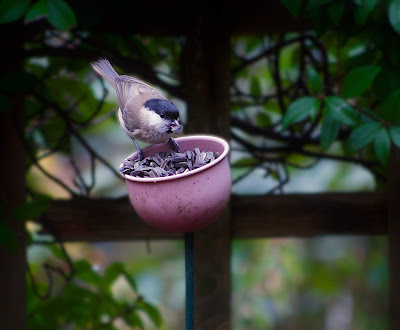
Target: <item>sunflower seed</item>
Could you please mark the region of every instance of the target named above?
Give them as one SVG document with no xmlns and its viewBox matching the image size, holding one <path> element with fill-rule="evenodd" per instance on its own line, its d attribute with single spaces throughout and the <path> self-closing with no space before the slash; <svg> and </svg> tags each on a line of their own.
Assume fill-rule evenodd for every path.
<svg viewBox="0 0 400 330">
<path fill-rule="evenodd" d="M 161 177 L 162 175 L 161 170 L 160 172 L 160 168 L 155 168 L 152 170 L 156 175 L 157 177 Z"/>
<path fill-rule="evenodd" d="M 168 176 L 187 172 L 194 169 L 201 167 L 215 160 L 219 155 L 219 153 L 210 151 L 203 151 L 202 153 L 198 147 L 193 150 L 188 150 L 182 153 L 171 151 L 170 155 L 166 152 L 160 152 L 153 156 L 147 157 L 141 161 L 128 158 L 123 161 L 119 169 L 120 173 L 143 178 L 148 177 L 154 178 Z"/>
<path fill-rule="evenodd" d="M 129 167 L 133 168 L 135 164 L 136 163 L 132 160 L 125 160 L 123 163 L 125 167 Z"/>
<path fill-rule="evenodd" d="M 145 166 L 147 167 L 141 167 L 137 170 L 144 171 L 149 171 L 153 168 L 149 166 Z"/>
<path fill-rule="evenodd" d="M 159 155 L 155 155 L 157 156 L 153 157 L 153 161 L 159 166 L 161 167 L 162 163 L 162 159 L 161 158 Z"/>
<path fill-rule="evenodd" d="M 196 168 L 202 167 L 203 166 L 207 164 L 207 163 L 203 161 L 204 162 L 196 162 L 193 167 Z"/>
<path fill-rule="evenodd" d="M 175 163 L 175 167 L 177 168 L 181 168 L 182 167 L 187 168 L 188 166 L 187 162 L 177 162 L 179 163 Z"/>
<path fill-rule="evenodd" d="M 168 176 L 168 172 L 162 168 L 158 168 L 159 172 L 160 170 L 161 176 Z"/>
<path fill-rule="evenodd" d="M 133 171 L 129 174 L 132 176 L 139 176 L 143 177 L 143 171 Z"/>
<path fill-rule="evenodd" d="M 172 160 L 173 163 L 185 162 L 187 159 L 187 157 L 185 156 L 181 156 L 175 155 L 173 159 Z"/>
<path fill-rule="evenodd" d="M 206 157 L 206 152 L 201 152 L 199 156 L 199 158 L 200 162 L 201 162 L 205 161 Z"/>
</svg>

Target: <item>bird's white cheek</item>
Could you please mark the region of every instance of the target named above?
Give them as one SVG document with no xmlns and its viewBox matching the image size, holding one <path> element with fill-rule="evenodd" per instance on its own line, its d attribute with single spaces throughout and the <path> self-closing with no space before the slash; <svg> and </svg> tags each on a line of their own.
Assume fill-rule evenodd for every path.
<svg viewBox="0 0 400 330">
<path fill-rule="evenodd" d="M 158 114 L 153 111 L 146 110 L 142 112 L 145 113 L 147 125 L 156 128 L 160 128 L 164 126 L 164 121 Z"/>
</svg>

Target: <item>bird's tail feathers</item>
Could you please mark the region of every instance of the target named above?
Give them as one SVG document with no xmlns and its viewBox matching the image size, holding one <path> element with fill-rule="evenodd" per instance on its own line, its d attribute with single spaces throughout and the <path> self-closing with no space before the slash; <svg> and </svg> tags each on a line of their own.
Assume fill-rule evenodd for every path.
<svg viewBox="0 0 400 330">
<path fill-rule="evenodd" d="M 96 61 L 91 63 L 92 68 L 100 75 L 106 79 L 113 87 L 115 83 L 115 78 L 118 78 L 119 76 L 112 66 L 110 62 L 106 59 L 100 59 Z"/>
</svg>

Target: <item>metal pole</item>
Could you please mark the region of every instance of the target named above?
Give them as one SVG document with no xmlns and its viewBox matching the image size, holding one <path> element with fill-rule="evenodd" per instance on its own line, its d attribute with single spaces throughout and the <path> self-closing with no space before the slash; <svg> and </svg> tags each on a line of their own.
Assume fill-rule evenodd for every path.
<svg viewBox="0 0 400 330">
<path fill-rule="evenodd" d="M 185 330 L 194 330 L 194 268 L 193 245 L 193 233 L 185 233 L 185 282 L 186 286 L 185 309 Z"/>
</svg>

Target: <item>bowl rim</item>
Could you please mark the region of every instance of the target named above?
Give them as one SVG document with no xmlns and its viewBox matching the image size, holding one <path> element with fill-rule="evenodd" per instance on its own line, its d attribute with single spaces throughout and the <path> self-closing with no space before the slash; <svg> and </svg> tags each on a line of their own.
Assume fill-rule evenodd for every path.
<svg viewBox="0 0 400 330">
<path fill-rule="evenodd" d="M 223 151 L 219 157 L 213 161 L 199 168 L 183 173 L 163 177 L 153 178 L 146 178 L 136 177 L 120 173 L 123 178 L 130 181 L 145 183 L 153 183 L 174 180 L 190 176 L 205 171 L 210 168 L 216 165 L 220 162 L 226 157 L 229 152 L 230 147 L 228 143 L 222 138 L 217 136 L 209 135 L 189 135 L 187 136 L 179 137 L 175 139 L 179 144 L 179 141 L 190 140 L 203 140 L 217 142 L 223 146 Z M 137 152 L 134 153 L 125 158 L 124 161 L 128 158 L 137 156 Z M 143 149 L 144 152 L 148 148 L 155 146 L 156 145 L 151 145 Z M 122 161 L 120 167 L 121 167 L 123 163 Z M 167 144 L 168 142 L 163 143 Z"/>
</svg>

